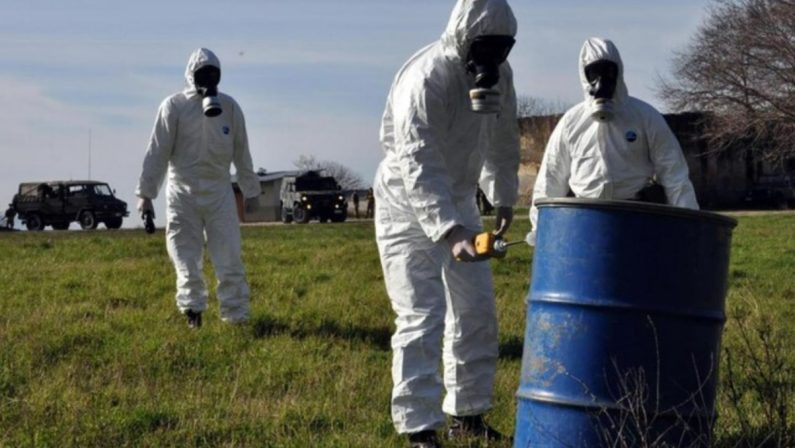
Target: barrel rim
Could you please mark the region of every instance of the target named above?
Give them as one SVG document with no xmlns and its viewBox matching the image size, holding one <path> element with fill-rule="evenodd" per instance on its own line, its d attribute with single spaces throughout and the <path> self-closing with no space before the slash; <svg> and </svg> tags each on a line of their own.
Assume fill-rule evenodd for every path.
<svg viewBox="0 0 795 448">
<path fill-rule="evenodd" d="M 571 397 L 561 393 L 553 392 L 535 387 L 529 387 L 524 384 L 520 384 L 515 396 L 526 403 L 535 406 L 553 406 L 605 412 L 628 411 L 628 407 L 606 399 L 593 396 L 585 398 Z M 673 407 L 655 412 L 655 418 L 682 418 L 682 409 L 685 405 L 681 404 Z M 711 410 L 703 410 L 698 408 L 694 411 L 690 411 L 687 415 L 691 417 L 706 419 L 714 419 L 719 416 L 714 404 Z"/>
<path fill-rule="evenodd" d="M 585 198 L 544 198 L 534 202 L 537 208 L 555 208 L 578 207 L 616 210 L 654 214 L 691 219 L 704 219 L 714 221 L 718 223 L 732 227 L 736 227 L 738 223 L 736 219 L 716 213 L 667 205 L 625 200 L 609 200 Z"/>
<path fill-rule="evenodd" d="M 535 304 L 545 305 L 568 306 L 574 308 L 587 308 L 608 309 L 652 316 L 673 316 L 681 319 L 710 321 L 724 325 L 726 321 L 726 314 L 724 309 L 686 308 L 676 308 L 661 306 L 657 307 L 632 305 L 624 302 L 594 297 L 577 299 L 567 294 L 555 294 L 547 292 L 537 291 L 531 287 L 527 303 L 529 307 Z"/>
</svg>

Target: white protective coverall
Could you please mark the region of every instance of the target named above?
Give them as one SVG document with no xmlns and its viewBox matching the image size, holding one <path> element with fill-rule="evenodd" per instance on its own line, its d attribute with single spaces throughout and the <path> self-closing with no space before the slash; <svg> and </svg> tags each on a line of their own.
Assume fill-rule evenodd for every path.
<svg viewBox="0 0 795 448">
<path fill-rule="evenodd" d="M 502 113 L 483 116 L 472 112 L 468 93 L 474 86 L 474 77 L 464 69 L 470 42 L 478 35 L 515 35 L 517 23 L 506 0 L 458 0 L 441 40 L 417 52 L 396 75 L 386 106 L 381 127 L 381 140 L 385 154 L 374 179 L 376 237 L 388 293 L 396 316 L 396 331 L 392 338 L 393 360 L 392 418 L 398 433 L 411 433 L 440 427 L 445 421 L 443 412 L 458 416 L 479 415 L 491 407 L 492 390 L 498 354 L 497 324 L 491 272 L 488 262 L 463 263 L 454 261 L 444 235 L 458 224 L 473 230 L 483 229 L 475 199 L 478 182 L 496 207 L 512 207 L 517 199 L 519 154 L 518 125 L 512 72 L 507 62 L 502 64 L 497 90 L 501 91 Z M 441 356 L 444 364 L 444 384 L 447 394 L 440 408 L 442 385 L 438 372 Z"/>
<path fill-rule="evenodd" d="M 257 197 L 260 193 L 259 179 L 253 170 L 244 118 L 241 108 L 232 97 L 218 92 L 223 114 L 210 118 L 203 115 L 201 95 L 197 93 L 193 78 L 194 71 L 208 65 L 220 68 L 219 59 L 209 50 L 200 47 L 191 54 L 185 73 L 186 89 L 165 99 L 160 106 L 143 165 L 143 171 L 135 193 L 140 197 L 154 199 L 167 173 L 168 181 L 166 191 L 167 213 L 167 248 L 176 270 L 177 278 L 177 305 L 181 312 L 193 311 L 202 313 L 207 307 L 208 294 L 202 271 L 203 249 L 206 240 L 209 253 L 218 280 L 217 293 L 221 308 L 221 316 L 224 321 L 237 322 L 247 320 L 249 310 L 249 291 L 241 258 L 241 247 L 239 223 L 230 173 L 230 163 L 235 164 L 239 186 L 245 198 Z"/>
<path fill-rule="evenodd" d="M 583 44 L 579 59 L 579 76 L 586 99 L 567 111 L 555 128 L 546 147 L 540 170 L 534 187 L 533 200 L 566 196 L 570 189 L 576 197 L 620 200 L 633 199 L 654 175 L 664 188 L 669 204 L 692 209 L 699 209 L 688 171 L 688 167 L 679 143 L 660 113 L 650 105 L 629 95 L 623 78 L 624 70 L 619 52 L 611 41 L 599 38 L 590 38 Z M 600 121 L 590 115 L 595 109 L 594 99 L 588 93 L 590 87 L 585 75 L 585 66 L 598 60 L 607 60 L 618 64 L 618 81 L 613 99 L 614 115 L 609 121 Z M 533 205 L 530 211 L 530 219 L 535 230 L 538 214 L 537 208 Z M 529 240 L 535 241 L 532 231 Z"/>
</svg>

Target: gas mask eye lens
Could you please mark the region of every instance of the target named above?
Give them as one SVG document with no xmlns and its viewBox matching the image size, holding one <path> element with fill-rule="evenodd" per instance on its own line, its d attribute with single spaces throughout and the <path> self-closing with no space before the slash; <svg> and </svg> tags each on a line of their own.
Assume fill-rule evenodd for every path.
<svg viewBox="0 0 795 448">
<path fill-rule="evenodd" d="M 202 87 L 217 86 L 220 81 L 220 70 L 216 67 L 210 66 L 206 66 L 201 68 L 194 73 L 194 80 L 197 87 Z"/>
<path fill-rule="evenodd" d="M 591 86 L 590 93 L 594 98 L 601 99 L 611 99 L 615 91 L 618 77 L 618 68 L 617 64 L 611 61 L 604 60 L 600 60 L 589 64 L 585 68 L 585 75 L 588 82 Z"/>
<path fill-rule="evenodd" d="M 480 36 L 474 39 L 470 47 L 468 62 L 476 64 L 499 64 L 504 63 L 515 43 L 515 39 L 510 36 Z"/>
</svg>

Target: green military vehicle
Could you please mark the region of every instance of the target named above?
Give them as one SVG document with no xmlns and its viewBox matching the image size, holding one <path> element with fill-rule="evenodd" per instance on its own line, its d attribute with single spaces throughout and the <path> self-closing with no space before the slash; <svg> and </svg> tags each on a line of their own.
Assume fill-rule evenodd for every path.
<svg viewBox="0 0 795 448">
<path fill-rule="evenodd" d="M 14 196 L 11 207 L 28 230 L 39 231 L 49 225 L 56 230 L 67 230 L 71 222 L 77 221 L 83 229 L 96 229 L 99 223 L 104 223 L 108 229 L 118 229 L 122 226 L 123 218 L 128 216 L 127 203 L 116 198 L 113 191 L 107 183 L 95 181 L 50 181 L 48 182 L 28 182 L 20 184 L 18 193 Z"/>
<path fill-rule="evenodd" d="M 282 181 L 280 193 L 281 214 L 282 222 L 287 223 L 294 221 L 298 223 L 306 223 L 313 219 L 317 219 L 321 222 L 344 222 L 347 217 L 347 202 L 336 179 L 330 176 L 323 176 L 317 171 L 307 171 L 298 175 L 285 177 Z"/>
</svg>

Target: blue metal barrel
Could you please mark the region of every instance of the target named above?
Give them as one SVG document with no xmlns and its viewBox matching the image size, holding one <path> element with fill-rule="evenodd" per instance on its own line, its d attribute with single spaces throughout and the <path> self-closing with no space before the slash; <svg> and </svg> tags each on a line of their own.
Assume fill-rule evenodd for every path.
<svg viewBox="0 0 795 448">
<path fill-rule="evenodd" d="M 528 311 L 514 443 L 516 448 L 539 447 L 666 446 L 708 446 L 714 410 L 732 228 L 737 221 L 717 214 L 645 203 L 580 199 L 539 200 L 539 216 Z"/>
</svg>

